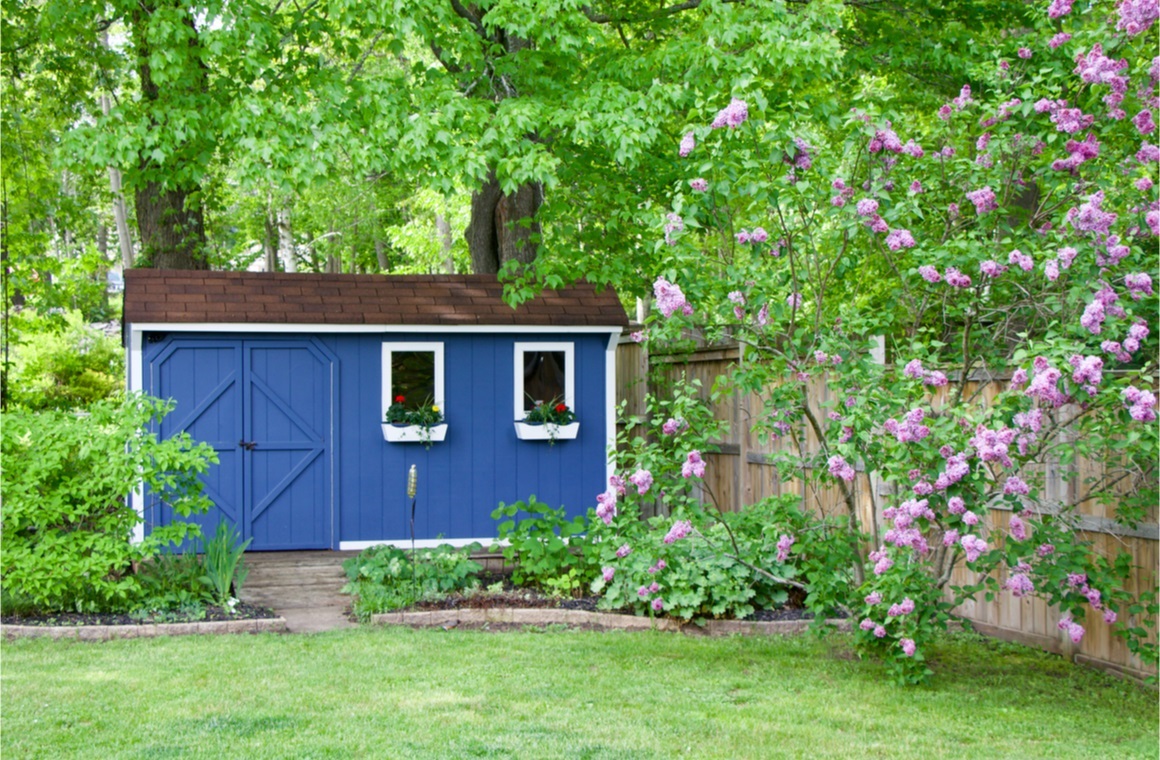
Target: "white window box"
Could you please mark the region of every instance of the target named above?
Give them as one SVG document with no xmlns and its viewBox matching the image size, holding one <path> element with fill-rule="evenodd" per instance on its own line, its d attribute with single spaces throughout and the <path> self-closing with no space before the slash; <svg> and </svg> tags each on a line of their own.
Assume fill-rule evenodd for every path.
<svg viewBox="0 0 1160 760">
<path fill-rule="evenodd" d="M 572 440 L 577 437 L 580 425 L 578 421 L 565 425 L 557 425 L 552 423 L 530 424 L 523 421 L 514 421 L 517 437 L 521 440 L 540 440 L 544 441 L 563 440 Z"/>
<path fill-rule="evenodd" d="M 418 425 L 397 425 L 389 423 L 382 423 L 383 436 L 386 441 L 394 443 L 416 443 L 441 442 L 445 440 L 448 424 L 444 422 L 432 426 L 428 429 Z"/>
</svg>

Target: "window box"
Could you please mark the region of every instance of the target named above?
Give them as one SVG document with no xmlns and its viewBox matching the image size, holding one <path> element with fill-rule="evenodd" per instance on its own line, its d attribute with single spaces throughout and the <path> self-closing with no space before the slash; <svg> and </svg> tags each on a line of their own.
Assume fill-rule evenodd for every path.
<svg viewBox="0 0 1160 760">
<path fill-rule="evenodd" d="M 418 443 L 441 442 L 445 440 L 448 424 L 444 422 L 427 428 L 417 425 L 399 425 L 388 423 L 381 423 L 384 438 L 387 442 L 398 443 Z"/>
<path fill-rule="evenodd" d="M 578 421 L 565 425 L 558 425 L 551 423 L 527 423 L 523 421 L 514 421 L 517 437 L 521 440 L 542 441 L 573 440 L 577 437 L 580 425 Z"/>
</svg>

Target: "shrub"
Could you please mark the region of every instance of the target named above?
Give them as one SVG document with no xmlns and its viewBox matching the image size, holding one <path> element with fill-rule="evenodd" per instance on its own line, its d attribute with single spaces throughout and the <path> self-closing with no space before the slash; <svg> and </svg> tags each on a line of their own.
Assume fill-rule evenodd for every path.
<svg viewBox="0 0 1160 760">
<path fill-rule="evenodd" d="M 11 400 L 15 405 L 35 410 L 46 409 L 68 409 L 111 397 L 123 388 L 123 352 L 119 343 L 87 325 L 79 312 L 71 311 L 60 317 L 22 316 L 15 320 L 20 342 L 14 349 L 14 365 L 9 384 Z"/>
<path fill-rule="evenodd" d="M 224 520 L 219 522 L 214 536 L 205 542 L 204 565 L 204 579 L 213 591 L 213 600 L 220 606 L 232 608 L 233 592 L 239 591 L 249 571 L 243 563 L 243 553 L 253 539 L 240 540 L 241 534 Z"/>
<path fill-rule="evenodd" d="M 342 564 L 349 580 L 342 591 L 354 596 L 352 607 L 359 619 L 365 621 L 371 615 L 409 606 L 420 601 L 433 599 L 450 593 L 478 588 L 479 582 L 475 576 L 483 567 L 469 558 L 480 547 L 477 543 L 461 548 L 442 545 L 432 549 L 417 550 L 413 556 L 403 549 L 387 545 L 370 547 Z"/>
<path fill-rule="evenodd" d="M 142 521 L 125 497 L 142 482 L 154 498 L 167 502 L 182 516 L 204 511 L 210 506 L 198 478 L 216 458 L 211 446 L 193 443 L 187 434 L 161 441 L 147 429 L 151 421 L 158 420 L 172 407 L 163 401 L 135 395 L 122 400 L 95 402 L 82 413 L 55 411 L 4 413 L 0 449 L 4 463 L 0 481 L 3 491 L 0 579 L 8 592 L 45 611 L 97 611 L 126 609 L 140 594 L 140 583 L 130 572 L 133 563 L 156 555 L 160 549 L 196 534 L 197 527 L 179 521 L 156 529 L 140 543 L 131 543 L 131 530 Z"/>
<path fill-rule="evenodd" d="M 534 586 L 554 594 L 570 596 L 580 595 L 598 573 L 600 567 L 590 551 L 586 552 L 584 537 L 589 525 L 583 516 L 567 519 L 563 508 L 553 508 L 537 500 L 533 494 L 526 503 L 522 501 L 509 505 L 502 503 L 492 514 L 493 519 L 502 520 L 497 527 L 497 538 L 509 541 L 501 548 L 506 561 L 513 565 L 512 580 L 515 584 Z M 529 515 L 517 521 L 515 517 L 522 512 Z"/>
</svg>

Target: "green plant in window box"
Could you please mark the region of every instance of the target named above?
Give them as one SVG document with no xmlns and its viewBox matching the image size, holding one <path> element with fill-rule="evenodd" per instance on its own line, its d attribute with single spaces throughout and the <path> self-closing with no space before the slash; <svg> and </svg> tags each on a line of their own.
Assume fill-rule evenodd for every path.
<svg viewBox="0 0 1160 760">
<path fill-rule="evenodd" d="M 420 442 L 429 448 L 432 442 L 431 430 L 435 426 L 443 423 L 444 419 L 440 407 L 432 401 L 430 397 L 417 407 L 411 408 L 406 408 L 406 400 L 403 395 L 399 395 L 394 398 L 394 402 L 388 408 L 384 419 L 385 423 L 399 427 L 416 427 Z"/>
<path fill-rule="evenodd" d="M 526 412 L 524 423 L 530 424 L 552 424 L 560 426 L 569 424 L 575 421 L 576 415 L 566 404 L 557 399 L 546 402 L 537 402 L 533 409 Z"/>
</svg>

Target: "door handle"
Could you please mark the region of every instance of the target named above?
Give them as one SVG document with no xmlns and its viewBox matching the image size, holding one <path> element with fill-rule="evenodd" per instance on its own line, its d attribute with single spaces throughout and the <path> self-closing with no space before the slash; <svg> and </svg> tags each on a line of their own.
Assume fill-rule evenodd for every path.
<svg viewBox="0 0 1160 760">
<path fill-rule="evenodd" d="M 257 442 L 248 442 L 244 440 L 240 440 L 238 445 L 248 451 L 251 451 L 257 448 Z"/>
</svg>

